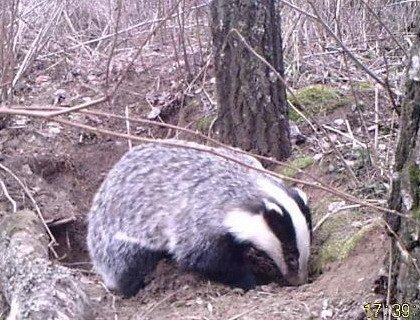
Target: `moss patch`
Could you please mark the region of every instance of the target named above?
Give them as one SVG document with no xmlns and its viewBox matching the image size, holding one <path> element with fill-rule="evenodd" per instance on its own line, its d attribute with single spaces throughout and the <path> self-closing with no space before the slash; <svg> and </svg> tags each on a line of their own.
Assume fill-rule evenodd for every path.
<svg viewBox="0 0 420 320">
<path fill-rule="evenodd" d="M 371 223 L 364 225 L 371 216 L 368 217 L 364 212 L 357 210 L 352 210 L 335 214 L 328 218 L 314 234 L 313 253 L 310 265 L 310 274 L 315 276 L 321 274 L 325 269 L 329 263 L 342 260 L 348 256 L 366 234 L 370 230 L 377 226 L 377 223 Z M 365 226 L 361 228 L 356 226 L 361 224 Z M 324 207 L 324 214 L 327 209 Z"/>
<path fill-rule="evenodd" d="M 418 187 L 420 184 L 420 169 L 416 164 L 412 163 L 409 167 L 409 170 L 410 182 L 413 187 Z"/>
<path fill-rule="evenodd" d="M 305 112 L 313 116 L 321 115 L 325 115 L 333 110 L 338 107 L 344 106 L 345 104 L 349 102 L 349 99 L 340 95 L 337 91 L 330 87 L 325 85 L 312 85 L 300 89 L 295 91 L 295 97 L 289 97 L 289 102 L 295 106 L 299 107 L 304 108 Z M 300 115 L 295 111 L 291 108 L 289 112 L 289 119 L 296 121 L 300 121 L 301 119 Z"/>
<path fill-rule="evenodd" d="M 363 237 L 371 228 L 371 226 L 368 226 L 361 229 L 357 232 L 346 239 L 342 240 L 332 241 L 326 244 L 322 249 L 320 255 L 320 260 L 321 264 L 325 264 L 332 261 L 338 261 L 342 260 L 347 257 L 350 253 L 356 246 Z"/>
<path fill-rule="evenodd" d="M 289 120 L 291 120 L 295 122 L 299 122 L 303 120 L 303 119 L 300 115 L 300 114 L 296 112 L 293 108 L 290 108 L 289 111 L 288 116 Z"/>
<path fill-rule="evenodd" d="M 289 162 L 290 165 L 299 169 L 304 169 L 308 167 L 314 163 L 314 159 L 312 157 L 307 155 L 303 155 L 303 156 L 297 158 Z M 284 167 L 280 169 L 279 173 L 286 176 L 291 177 L 295 177 L 298 172 L 297 170 L 290 168 Z"/>
<path fill-rule="evenodd" d="M 420 208 L 418 207 L 414 209 L 412 214 L 413 218 L 419 221 L 420 221 Z"/>
<path fill-rule="evenodd" d="M 419 210 L 418 206 L 420 195 L 420 169 L 418 165 L 414 163 L 410 163 L 408 169 L 409 178 L 410 182 L 411 192 L 414 198 L 415 209 L 413 210 Z M 413 215 L 415 215 L 415 212 L 413 212 Z"/>
<path fill-rule="evenodd" d="M 374 87 L 371 83 L 370 83 L 366 81 L 358 81 L 353 83 L 354 89 L 358 91 L 369 91 L 375 88 Z"/>
<path fill-rule="evenodd" d="M 366 235 L 368 233 L 378 225 L 374 223 L 363 227 L 359 230 L 343 239 L 330 239 L 325 242 L 317 253 L 313 260 L 311 264 L 311 274 L 317 275 L 322 273 L 328 263 L 336 261 L 340 261 L 348 257 L 358 244 Z"/>
<path fill-rule="evenodd" d="M 196 122 L 196 129 L 205 134 L 207 134 L 209 130 L 211 125 L 216 118 L 216 115 L 207 115 L 203 117 L 198 119 Z"/>
</svg>

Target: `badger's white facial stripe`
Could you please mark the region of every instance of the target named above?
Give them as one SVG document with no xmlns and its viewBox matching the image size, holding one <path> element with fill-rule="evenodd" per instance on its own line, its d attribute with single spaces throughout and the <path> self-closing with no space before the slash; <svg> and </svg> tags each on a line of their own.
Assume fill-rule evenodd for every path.
<svg viewBox="0 0 420 320">
<path fill-rule="evenodd" d="M 228 230 L 231 233 L 240 241 L 249 241 L 256 247 L 269 255 L 279 268 L 282 273 L 287 273 L 287 266 L 284 259 L 281 243 L 268 226 L 262 215 L 253 213 L 239 209 L 235 209 L 228 212 L 223 222 L 223 224 Z"/>
<path fill-rule="evenodd" d="M 281 208 L 276 204 L 266 199 L 263 199 L 264 206 L 265 206 L 267 210 L 271 211 L 272 210 L 277 212 L 281 215 L 283 216 L 284 214 Z"/>
<path fill-rule="evenodd" d="M 265 179 L 259 179 L 257 183 L 261 191 L 274 199 L 276 199 L 290 215 L 295 229 L 297 245 L 299 252 L 299 268 L 302 278 L 307 272 L 307 265 L 310 253 L 310 232 L 305 218 L 298 205 L 287 193 L 287 192 L 280 187 Z"/>
<path fill-rule="evenodd" d="M 306 206 L 308 203 L 308 199 L 306 193 L 302 191 L 302 190 L 298 188 L 294 188 L 294 189 L 298 194 L 303 201 Z"/>
<path fill-rule="evenodd" d="M 141 243 L 140 239 L 135 238 L 128 235 L 125 232 L 119 231 L 115 233 L 113 237 L 116 241 L 117 240 L 125 242 L 137 244 L 141 244 Z"/>
</svg>

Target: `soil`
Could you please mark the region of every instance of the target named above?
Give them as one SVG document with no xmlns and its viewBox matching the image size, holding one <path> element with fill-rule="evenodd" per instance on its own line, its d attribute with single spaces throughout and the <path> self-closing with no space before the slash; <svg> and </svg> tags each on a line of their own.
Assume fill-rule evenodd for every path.
<svg viewBox="0 0 420 320">
<path fill-rule="evenodd" d="M 383 276 L 383 267 L 388 245 L 387 236 L 381 227 L 375 227 L 361 239 L 347 257 L 325 264 L 320 272 L 313 274 L 310 283 L 299 287 L 287 287 L 273 281 L 246 292 L 208 281 L 194 274 L 180 272 L 171 261 L 162 261 L 148 280 L 148 285 L 133 298 L 123 299 L 107 291 L 97 276 L 91 270 L 85 242 L 86 232 L 86 217 L 93 195 L 111 167 L 128 149 L 126 141 L 90 133 L 58 124 L 25 117 L 12 117 L 5 128 L 0 130 L 0 163 L 12 170 L 34 197 L 59 244 L 55 249 L 59 256 L 57 262 L 75 269 L 88 289 L 96 314 L 96 319 L 306 319 L 365 319 L 363 305 L 384 299 Z M 26 104 L 47 104 L 51 102 L 53 91 L 59 87 L 74 96 L 91 93 L 88 89 L 73 82 L 55 84 L 36 81 L 42 74 L 33 74 L 27 77 L 31 92 L 23 97 Z M 159 61 L 156 56 L 145 72 L 138 75 L 133 74 L 124 90 L 134 90 L 143 97 L 153 92 L 153 74 L 164 61 L 162 54 Z M 130 106 L 131 115 L 146 116 L 150 111 L 149 105 L 143 101 L 124 100 L 124 94 L 120 94 L 109 104 L 101 105 L 98 110 L 124 115 L 125 106 Z M 172 86 L 176 76 L 168 71 L 165 80 L 160 85 L 163 98 L 172 103 L 174 107 L 164 115 L 166 122 L 177 124 L 181 113 L 177 108 L 176 89 Z M 92 115 L 79 114 L 64 117 L 72 120 L 125 133 L 125 122 Z M 21 186 L 9 175 L 2 172 L 0 178 L 5 181 L 9 194 L 18 202 L 18 208 L 32 208 L 32 203 L 22 190 Z M 327 204 L 337 199 L 317 190 L 305 189 L 314 205 L 314 220 L 318 220 L 326 213 L 317 205 L 321 200 Z M 132 131 L 144 136 L 165 137 L 172 132 L 162 128 L 134 127 Z M 315 166 L 310 169 L 312 173 L 334 184 L 337 180 L 332 175 Z M 263 258 L 255 260 L 261 270 L 273 271 Z M 323 244 L 314 233 L 314 253 Z M 11 211 L 11 205 L 2 197 L 1 208 Z M 312 149 L 311 142 L 307 141 L 303 148 Z M 53 80 L 57 75 L 47 75 Z"/>
<path fill-rule="evenodd" d="M 154 273 L 152 282 L 134 298 L 126 300 L 112 296 L 98 285 L 90 293 L 97 309 L 98 319 L 110 319 L 114 318 L 123 319 L 365 319 L 363 308 L 364 303 L 377 301 L 383 297 L 374 292 L 375 282 L 378 278 L 386 245 L 385 236 L 379 229 L 361 241 L 350 257 L 344 261 L 331 265 L 328 271 L 309 284 L 298 287 L 282 287 L 274 283 L 261 286 L 245 293 L 241 290 L 228 288 L 222 285 L 209 282 L 194 275 L 180 273 L 175 266 L 165 263 L 161 263 Z M 94 277 L 89 277 L 90 288 L 94 288 L 93 284 L 100 280 Z"/>
</svg>

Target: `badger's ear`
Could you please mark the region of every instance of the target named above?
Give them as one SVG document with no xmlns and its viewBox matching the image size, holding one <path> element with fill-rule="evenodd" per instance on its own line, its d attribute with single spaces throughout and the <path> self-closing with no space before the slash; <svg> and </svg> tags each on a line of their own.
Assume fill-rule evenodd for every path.
<svg viewBox="0 0 420 320">
<path fill-rule="evenodd" d="M 308 203 L 308 198 L 305 192 L 298 188 L 293 188 L 293 189 L 302 200 L 306 206 Z"/>
<path fill-rule="evenodd" d="M 275 203 L 274 202 L 267 199 L 263 199 L 264 211 L 265 212 L 267 212 L 274 211 L 283 216 L 284 213 L 282 209 Z"/>
</svg>

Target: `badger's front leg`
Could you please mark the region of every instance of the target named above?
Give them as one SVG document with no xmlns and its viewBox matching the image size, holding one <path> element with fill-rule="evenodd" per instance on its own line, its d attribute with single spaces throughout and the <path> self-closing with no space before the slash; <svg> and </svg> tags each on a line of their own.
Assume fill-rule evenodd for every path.
<svg viewBox="0 0 420 320">
<path fill-rule="evenodd" d="M 107 288 L 120 294 L 127 298 L 135 295 L 145 285 L 144 280 L 146 276 L 154 270 L 157 264 L 164 256 L 164 252 L 149 250 L 138 245 L 117 240 L 112 240 L 106 248 L 103 248 L 103 254 L 97 254 L 98 260 L 94 261 L 95 267 L 104 280 L 105 284 Z"/>
<path fill-rule="evenodd" d="M 228 285 L 234 287 L 238 287 L 247 290 L 252 289 L 256 287 L 256 278 L 249 264 L 244 257 L 245 251 L 250 245 L 238 242 L 231 234 L 227 233 L 209 241 L 204 245 L 205 249 L 199 244 L 194 245 L 186 254 L 178 258 L 181 267 L 187 270 L 198 272 L 208 278 Z"/>
</svg>

